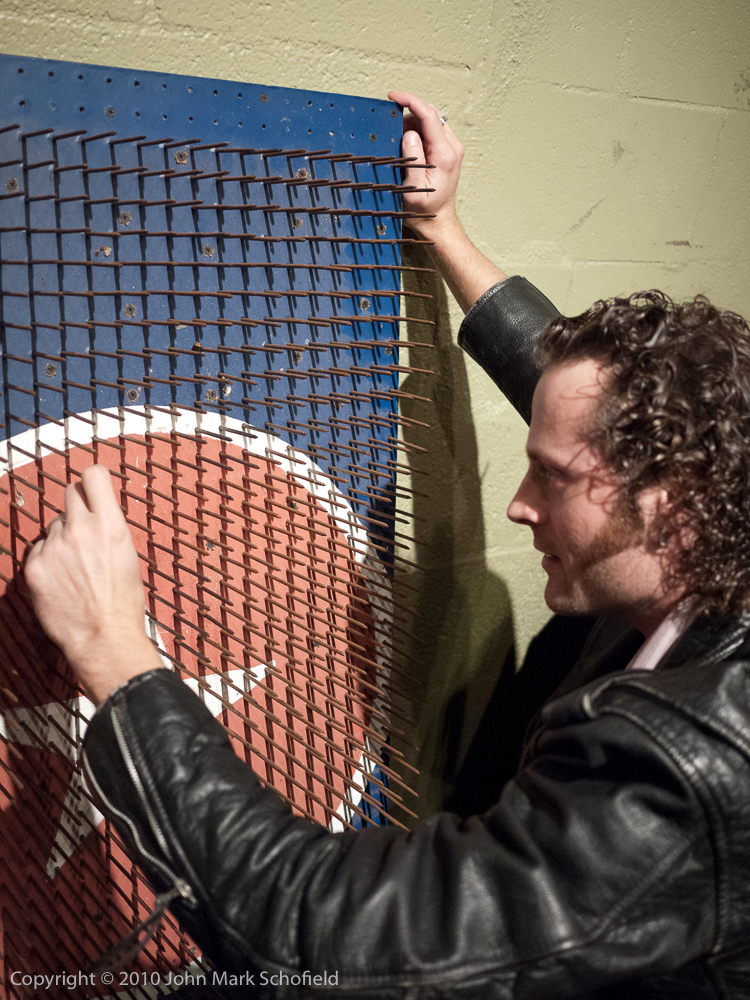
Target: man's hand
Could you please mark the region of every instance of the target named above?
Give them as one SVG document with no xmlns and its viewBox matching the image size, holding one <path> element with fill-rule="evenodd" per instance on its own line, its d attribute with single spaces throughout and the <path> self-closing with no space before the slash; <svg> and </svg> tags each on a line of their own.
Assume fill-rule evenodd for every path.
<svg viewBox="0 0 750 1000">
<path fill-rule="evenodd" d="M 433 233 L 447 227 L 459 226 L 455 209 L 455 196 L 465 150 L 446 121 L 443 125 L 437 107 L 410 93 L 393 91 L 388 94 L 389 99 L 409 109 L 410 113 L 404 119 L 404 131 L 402 143 L 402 156 L 415 158 L 415 162 L 421 164 L 430 163 L 432 168 L 407 168 L 403 184 L 421 189 L 426 187 L 436 189 L 428 193 L 405 193 L 402 200 L 406 211 L 434 214 L 435 218 L 407 220 L 410 228 L 424 238 L 433 239 Z"/>
<path fill-rule="evenodd" d="M 162 665 L 157 653 L 144 631 L 145 595 L 136 551 L 124 516 L 115 496 L 109 472 L 104 466 L 95 465 L 84 469 L 79 484 L 67 485 L 65 496 L 65 513 L 50 523 L 46 538 L 37 542 L 26 559 L 25 574 L 37 616 L 48 635 L 61 649 L 82 684 L 95 702 L 102 700 L 116 686 L 137 674 Z"/>
<path fill-rule="evenodd" d="M 433 168 L 407 168 L 403 183 L 420 188 L 435 188 L 430 193 L 406 192 L 403 197 L 404 208 L 415 213 L 432 214 L 433 218 L 415 218 L 407 220 L 408 226 L 422 238 L 432 242 L 427 251 L 464 312 L 488 289 L 507 276 L 475 248 L 465 233 L 456 215 L 455 198 L 464 153 L 464 149 L 447 122 L 443 123 L 436 107 L 408 92 L 390 91 L 389 99 L 409 109 L 411 114 L 405 118 L 402 156 L 416 158 L 415 162 L 433 164 Z"/>
</svg>

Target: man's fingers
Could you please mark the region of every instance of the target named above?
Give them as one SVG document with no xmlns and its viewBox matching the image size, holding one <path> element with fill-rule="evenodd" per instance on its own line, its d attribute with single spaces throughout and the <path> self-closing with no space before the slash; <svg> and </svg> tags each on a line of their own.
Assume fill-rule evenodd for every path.
<svg viewBox="0 0 750 1000">
<path fill-rule="evenodd" d="M 27 553 L 24 565 L 24 573 L 26 574 L 29 564 L 37 560 L 42 553 L 46 539 L 44 538 L 39 538 L 34 544 Z"/>
<path fill-rule="evenodd" d="M 87 503 L 83 487 L 80 482 L 67 484 L 65 492 L 65 513 L 62 519 L 63 523 L 68 518 L 75 522 L 83 515 L 89 513 L 89 506 Z M 50 528 L 58 519 L 50 523 Z"/>
<path fill-rule="evenodd" d="M 81 475 L 81 484 L 85 498 L 85 502 L 92 513 L 123 518 L 122 510 L 115 495 L 109 470 L 104 465 L 93 465 L 84 469 Z M 77 510 L 78 499 L 72 498 Z M 84 504 L 84 499 L 80 497 L 80 502 Z M 69 498 L 66 490 L 66 503 Z"/>
<path fill-rule="evenodd" d="M 429 104 L 420 98 L 408 92 L 391 91 L 388 95 L 390 99 L 409 109 L 422 135 L 428 150 L 431 144 L 438 144 L 444 140 L 443 131 L 439 113 L 434 105 Z"/>
<path fill-rule="evenodd" d="M 409 92 L 393 90 L 389 94 L 390 99 L 409 110 L 410 114 L 404 116 L 404 135 L 401 152 L 406 160 L 414 156 L 414 164 L 405 170 L 404 208 L 412 214 L 407 225 L 417 234 L 430 239 L 436 227 L 441 228 L 443 219 L 455 220 L 455 196 L 464 152 L 463 147 L 450 129 L 444 124 L 438 107 Z"/>
<path fill-rule="evenodd" d="M 46 538 L 49 539 L 54 537 L 62 531 L 65 525 L 66 517 L 64 514 L 60 514 L 50 521 L 47 527 Z"/>
<path fill-rule="evenodd" d="M 421 164 L 426 163 L 422 139 L 416 131 L 411 130 L 404 133 L 402 144 L 402 155 L 406 158 L 414 158 L 414 163 Z M 413 186 L 420 188 L 425 186 L 425 170 L 421 168 L 414 169 L 408 166 L 405 170 L 403 183 L 408 186 Z"/>
</svg>

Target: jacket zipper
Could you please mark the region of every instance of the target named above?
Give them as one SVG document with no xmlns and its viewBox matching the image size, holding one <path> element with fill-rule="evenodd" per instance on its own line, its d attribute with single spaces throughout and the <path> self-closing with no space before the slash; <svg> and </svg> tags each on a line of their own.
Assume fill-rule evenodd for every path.
<svg viewBox="0 0 750 1000">
<path fill-rule="evenodd" d="M 87 975 L 98 975 L 102 973 L 119 971 L 133 960 L 153 938 L 160 925 L 165 912 L 170 902 L 180 896 L 184 897 L 191 888 L 179 878 L 179 884 L 167 892 L 157 895 L 153 909 L 146 918 L 115 944 L 107 953 L 102 956 L 87 971 Z"/>
<path fill-rule="evenodd" d="M 130 832 L 133 840 L 139 852 L 165 879 L 190 906 L 196 907 L 197 900 L 192 888 L 187 881 L 182 878 L 166 863 L 147 849 L 144 845 L 138 828 L 128 815 L 119 810 L 105 795 L 94 775 L 85 750 L 82 756 L 86 777 L 109 812 L 120 819 Z M 171 855 L 163 835 L 147 800 L 131 754 L 127 746 L 117 710 L 113 707 L 111 711 L 112 722 L 119 748 L 129 774 L 143 805 L 154 836 L 167 857 Z"/>
<path fill-rule="evenodd" d="M 108 799 L 95 777 L 85 750 L 82 757 L 86 777 L 102 803 L 110 813 L 119 818 L 130 833 L 138 851 L 165 879 L 173 888 L 156 896 L 154 908 L 148 916 L 95 963 L 90 971 L 97 973 L 119 968 L 131 961 L 153 937 L 170 902 L 181 896 L 190 907 L 197 906 L 197 900 L 190 884 L 174 872 L 172 868 L 145 847 L 138 828 L 128 815 L 120 810 Z M 131 753 L 126 741 L 118 710 L 113 706 L 110 715 L 117 742 L 127 770 L 141 801 L 154 836 L 167 857 L 172 855 L 148 801 Z M 146 936 L 138 940 L 144 931 Z"/>
</svg>

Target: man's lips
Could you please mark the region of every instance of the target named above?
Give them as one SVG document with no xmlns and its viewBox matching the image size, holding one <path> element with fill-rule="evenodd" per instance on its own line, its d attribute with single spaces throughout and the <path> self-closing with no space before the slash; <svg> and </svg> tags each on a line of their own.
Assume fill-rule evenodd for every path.
<svg viewBox="0 0 750 1000">
<path fill-rule="evenodd" d="M 560 559 L 556 556 L 546 551 L 540 546 L 535 544 L 535 548 L 542 553 L 542 568 L 548 568 L 555 564 L 560 562 Z"/>
</svg>

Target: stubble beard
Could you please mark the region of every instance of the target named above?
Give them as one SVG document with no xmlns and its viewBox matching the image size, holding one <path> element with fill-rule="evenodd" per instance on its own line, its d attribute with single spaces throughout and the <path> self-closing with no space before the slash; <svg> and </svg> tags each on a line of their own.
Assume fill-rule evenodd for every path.
<svg viewBox="0 0 750 1000">
<path fill-rule="evenodd" d="M 619 618 L 618 611 L 627 601 L 628 597 L 624 581 L 618 579 L 618 573 L 611 564 L 615 557 L 628 550 L 644 545 L 646 541 L 646 529 L 640 517 L 624 510 L 618 505 L 600 531 L 570 570 L 563 570 L 568 578 L 561 592 L 556 595 L 550 593 L 553 583 L 551 573 L 545 591 L 545 601 L 554 613 L 565 616 L 611 615 Z"/>
</svg>

